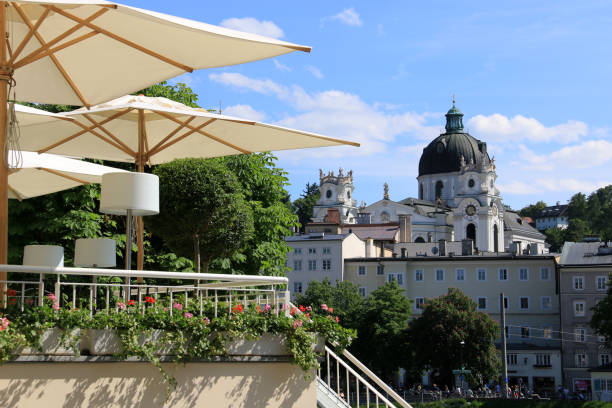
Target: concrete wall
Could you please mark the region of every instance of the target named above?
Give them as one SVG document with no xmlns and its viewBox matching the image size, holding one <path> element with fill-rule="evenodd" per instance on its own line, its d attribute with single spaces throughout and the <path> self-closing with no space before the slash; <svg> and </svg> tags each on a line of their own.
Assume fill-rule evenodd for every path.
<svg viewBox="0 0 612 408">
<path fill-rule="evenodd" d="M 177 379 L 178 385 L 166 403 L 165 398 L 166 385 L 162 380 L 158 370 L 148 363 L 134 362 L 25 362 L 2 364 L 0 371 L 0 405 L 6 407 L 171 407 L 306 407 L 311 408 L 316 406 L 316 373 L 312 373 L 311 377 L 307 382 L 300 368 L 287 362 L 242 363 L 232 362 L 198 362 L 176 365 L 172 363 L 164 364 L 164 368 Z"/>
</svg>

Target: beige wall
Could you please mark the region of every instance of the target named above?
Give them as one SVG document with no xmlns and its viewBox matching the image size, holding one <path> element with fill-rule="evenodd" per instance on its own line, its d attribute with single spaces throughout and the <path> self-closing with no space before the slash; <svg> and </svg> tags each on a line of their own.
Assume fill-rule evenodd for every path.
<svg viewBox="0 0 612 408">
<path fill-rule="evenodd" d="M 0 406 L 9 407 L 188 407 L 316 407 L 316 376 L 314 371 L 307 382 L 300 368 L 289 363 L 212 363 L 164 364 L 165 369 L 178 380 L 178 386 L 165 403 L 166 386 L 159 373 L 150 363 L 130 362 L 99 362 L 47 363 L 26 362 L 5 364 L 0 368 Z"/>
</svg>

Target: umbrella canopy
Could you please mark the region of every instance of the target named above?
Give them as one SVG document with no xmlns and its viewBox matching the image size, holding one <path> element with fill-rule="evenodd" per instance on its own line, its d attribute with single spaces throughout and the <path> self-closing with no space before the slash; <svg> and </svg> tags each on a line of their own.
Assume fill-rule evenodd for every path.
<svg viewBox="0 0 612 408">
<path fill-rule="evenodd" d="M 9 46 L 6 66 L 13 69 L 17 87 L 17 94 L 21 100 L 88 106 L 110 100 L 131 91 L 142 89 L 159 82 L 196 69 L 226 66 L 264 59 L 298 50 L 310 52 L 310 47 L 293 44 L 253 34 L 245 33 L 164 14 L 104 1 L 80 0 L 55 1 L 43 0 L 20 0 L 0 3 L 7 5 L 5 22 Z"/>
<path fill-rule="evenodd" d="M 165 98 L 128 95 L 103 104 L 66 113 L 80 128 L 71 122 L 58 122 L 41 125 L 39 133 L 34 126 L 27 130 L 32 136 L 22 136 L 20 144 L 23 150 L 34 151 L 138 163 L 141 156 L 142 163 L 157 164 L 167 162 L 177 158 L 192 157 L 206 158 L 253 152 L 344 145 L 360 146 L 357 143 L 248 120 L 211 113 L 203 109 L 193 108 Z"/>
<path fill-rule="evenodd" d="M 31 152 L 21 152 L 22 164 L 11 163 L 10 159 L 16 156 L 9 152 L 9 176 L 8 181 L 9 197 L 20 200 L 56 192 L 91 183 L 100 183 L 104 173 L 126 172 L 123 170 L 68 158 L 61 156 L 49 154 L 39 154 Z"/>
</svg>

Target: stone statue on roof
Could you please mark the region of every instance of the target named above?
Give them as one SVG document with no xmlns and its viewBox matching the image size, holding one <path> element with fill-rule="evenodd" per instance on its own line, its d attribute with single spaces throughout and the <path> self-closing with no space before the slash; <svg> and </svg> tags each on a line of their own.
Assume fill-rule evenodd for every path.
<svg viewBox="0 0 612 408">
<path fill-rule="evenodd" d="M 387 182 L 385 182 L 384 185 L 384 198 L 385 200 L 389 200 L 389 186 Z"/>
</svg>

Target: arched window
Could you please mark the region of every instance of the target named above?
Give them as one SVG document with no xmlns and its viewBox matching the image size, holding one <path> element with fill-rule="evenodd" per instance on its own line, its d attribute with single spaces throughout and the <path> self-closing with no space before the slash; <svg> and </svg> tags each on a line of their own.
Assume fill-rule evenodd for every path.
<svg viewBox="0 0 612 408">
<path fill-rule="evenodd" d="M 385 211 L 380 214 L 381 222 L 382 223 L 386 223 L 390 222 L 390 214 Z"/>
<path fill-rule="evenodd" d="M 499 247 L 498 232 L 498 228 L 497 224 L 494 224 L 493 230 L 494 252 L 499 252 Z"/>
<path fill-rule="evenodd" d="M 425 239 L 422 237 L 420 236 L 415 239 L 415 243 L 425 243 Z"/>
<path fill-rule="evenodd" d="M 419 185 L 419 199 L 423 200 L 423 185 L 421 182 Z"/>
<path fill-rule="evenodd" d="M 443 184 L 443 182 L 441 181 L 437 181 L 435 187 L 435 199 L 442 198 Z"/>
<path fill-rule="evenodd" d="M 476 226 L 472 223 L 471 223 L 467 225 L 466 230 L 466 238 L 471 240 L 476 241 Z"/>
</svg>

